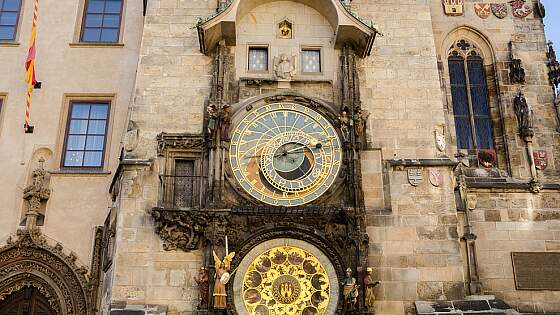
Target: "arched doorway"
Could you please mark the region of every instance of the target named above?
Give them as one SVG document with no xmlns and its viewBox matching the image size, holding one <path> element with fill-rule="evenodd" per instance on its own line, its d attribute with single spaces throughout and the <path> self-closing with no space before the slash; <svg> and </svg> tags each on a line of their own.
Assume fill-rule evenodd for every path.
<svg viewBox="0 0 560 315">
<path fill-rule="evenodd" d="M 26 287 L 14 293 L 0 303 L 0 314 L 7 315 L 57 315 L 50 306 L 48 301 L 43 294 L 33 287 Z"/>
</svg>

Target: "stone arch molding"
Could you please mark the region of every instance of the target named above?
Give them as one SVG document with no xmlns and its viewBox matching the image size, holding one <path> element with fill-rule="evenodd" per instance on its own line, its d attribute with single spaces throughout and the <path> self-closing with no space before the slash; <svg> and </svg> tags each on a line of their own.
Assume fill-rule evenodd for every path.
<svg viewBox="0 0 560 315">
<path fill-rule="evenodd" d="M 77 265 L 77 258 L 73 253 L 67 254 L 63 251 L 63 247 L 58 243 L 53 246 L 49 244 L 46 237 L 41 234 L 40 230 L 19 230 L 16 236 L 8 238 L 6 245 L 0 248 L 0 303 L 12 294 L 26 287 L 34 287 L 43 294 L 56 314 L 65 315 L 92 315 L 92 311 L 89 290 L 90 286 L 87 276 L 87 268 Z"/>
<path fill-rule="evenodd" d="M 482 58 L 485 65 L 489 65 L 494 64 L 495 59 L 494 46 L 490 41 L 487 36 L 476 29 L 469 26 L 464 25 L 455 28 L 448 33 L 444 38 L 441 45 L 439 53 L 443 60 L 447 60 L 449 50 L 452 49 L 456 42 L 463 40 L 467 41 L 476 47 L 477 51 Z"/>
<path fill-rule="evenodd" d="M 373 24 L 362 19 L 350 11 L 350 9 L 339 0 L 291 0 L 291 1 L 304 4 L 315 9 L 325 17 L 331 25 L 335 31 L 335 48 L 341 48 L 348 44 L 352 45 L 358 56 L 365 57 L 370 54 L 376 35 L 380 33 Z M 224 40 L 226 45 L 231 46 L 236 46 L 236 25 L 237 21 L 255 7 L 263 4 L 280 0 L 230 0 L 227 5 L 216 14 L 212 16 L 200 19 L 197 25 L 199 39 L 200 49 L 202 53 L 207 54 L 213 52 L 220 41 Z"/>
</svg>

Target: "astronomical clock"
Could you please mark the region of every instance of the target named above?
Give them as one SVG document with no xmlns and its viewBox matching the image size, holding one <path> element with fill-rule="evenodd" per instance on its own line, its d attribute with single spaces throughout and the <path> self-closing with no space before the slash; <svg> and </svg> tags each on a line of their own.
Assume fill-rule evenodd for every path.
<svg viewBox="0 0 560 315">
<path fill-rule="evenodd" d="M 240 51 L 241 47 L 230 47 L 227 40 L 212 44 L 213 74 L 210 95 L 205 105 L 203 135 L 161 134 L 158 139 L 158 154 L 180 162 L 167 162 L 174 186 L 162 181 L 170 189 L 162 194 L 163 204 L 172 204 L 170 211 L 164 206 L 151 211 L 156 223 L 156 231 L 164 241 L 164 250 L 202 250 L 202 273 L 198 278 L 201 299 L 198 310 L 204 314 L 274 315 L 279 314 L 330 315 L 363 308 L 363 301 L 355 298 L 349 305 L 341 293 L 347 289 L 342 282 L 351 283 L 346 274 L 348 267 L 354 271 L 356 291 L 367 262 L 369 239 L 365 231 L 365 211 L 361 180 L 361 151 L 365 144 L 366 117 L 361 107 L 357 60 L 367 55 L 376 33 L 356 20 L 354 26 L 363 29 L 365 33 L 345 32 L 363 37 L 340 39 L 335 49 L 331 39 L 320 49 L 304 49 L 299 57 L 248 43 L 247 51 Z M 292 40 L 300 34 L 285 30 L 295 25 L 289 21 L 279 21 L 279 38 L 294 51 L 301 50 L 300 43 Z M 365 45 L 361 48 L 346 44 L 357 41 Z M 188 193 L 178 196 L 178 192 L 185 191 L 183 182 L 188 184 Z M 216 32 L 208 31 L 209 37 L 201 40 L 214 38 Z M 201 181 L 189 181 L 191 177 Z"/>
<path fill-rule="evenodd" d="M 335 181 L 341 168 L 342 158 L 342 146 L 338 133 L 329 120 L 315 110 L 296 103 L 273 103 L 258 108 L 246 114 L 235 128 L 230 143 L 229 157 L 231 168 L 237 182 L 244 191 L 257 200 L 268 205 L 290 207 L 305 205 L 315 200 L 328 191 Z"/>
</svg>

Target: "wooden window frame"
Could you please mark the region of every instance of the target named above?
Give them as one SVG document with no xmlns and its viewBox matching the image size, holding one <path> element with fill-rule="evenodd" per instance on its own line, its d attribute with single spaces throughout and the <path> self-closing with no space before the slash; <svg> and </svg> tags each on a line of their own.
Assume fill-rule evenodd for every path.
<svg viewBox="0 0 560 315">
<path fill-rule="evenodd" d="M 18 34 L 19 26 L 22 13 L 23 3 L 26 0 L 19 0 L 19 6 L 17 12 L 17 16 L 16 21 L 14 25 L 14 30 L 13 34 L 12 39 L 0 39 L 0 44 L 5 43 L 10 43 L 15 42 Z M 0 13 L 3 12 L 1 7 L 0 9 Z"/>
<path fill-rule="evenodd" d="M 80 30 L 78 42 L 82 44 L 94 44 L 92 45 L 98 44 L 102 45 L 103 44 L 109 45 L 113 44 L 117 44 L 121 42 L 121 33 L 123 25 L 124 4 L 125 0 L 121 0 L 121 5 L 119 15 L 119 25 L 117 33 L 117 40 L 113 42 L 113 41 L 108 42 L 104 41 L 84 41 L 83 38 L 85 27 L 86 20 L 88 15 L 88 8 L 90 0 L 84 0 L 84 5 Z M 103 29 L 103 26 L 98 29 Z M 105 12 L 102 13 L 103 17 Z M 102 0 L 106 2 L 108 0 Z"/>
<path fill-rule="evenodd" d="M 74 99 L 76 100 L 69 100 L 65 130 L 64 135 L 60 165 L 60 168 L 66 170 L 103 170 L 105 166 L 105 160 L 108 148 L 107 147 L 107 142 L 109 134 L 110 122 L 113 100 L 100 100 Z M 101 159 L 101 166 L 66 166 L 65 162 L 67 154 L 67 147 L 69 135 L 69 130 L 72 119 L 72 113 L 73 107 L 76 103 L 99 104 L 108 104 L 104 137 L 103 148 Z M 89 123 L 89 117 L 88 119 L 88 125 Z M 86 135 L 87 138 L 87 132 Z"/>
</svg>

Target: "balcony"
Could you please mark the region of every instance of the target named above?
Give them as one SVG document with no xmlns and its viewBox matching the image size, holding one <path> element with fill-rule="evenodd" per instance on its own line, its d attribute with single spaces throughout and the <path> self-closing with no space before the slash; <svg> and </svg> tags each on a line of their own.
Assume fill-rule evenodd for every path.
<svg viewBox="0 0 560 315">
<path fill-rule="evenodd" d="M 204 205 L 204 197 L 202 193 L 206 184 L 207 180 L 205 176 L 173 175 L 160 175 L 159 178 L 159 193 L 158 208 L 165 209 L 174 209 L 178 210 L 199 209 Z"/>
</svg>

